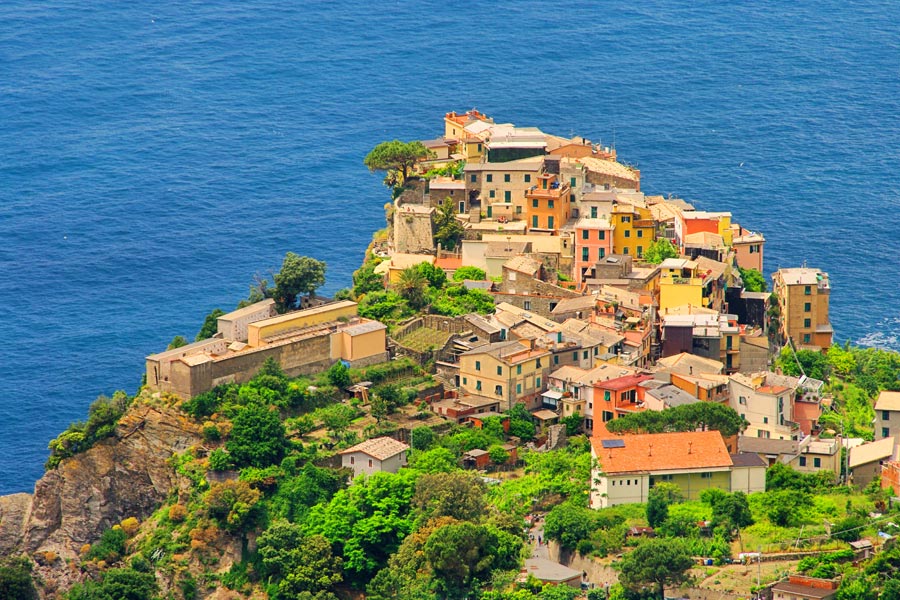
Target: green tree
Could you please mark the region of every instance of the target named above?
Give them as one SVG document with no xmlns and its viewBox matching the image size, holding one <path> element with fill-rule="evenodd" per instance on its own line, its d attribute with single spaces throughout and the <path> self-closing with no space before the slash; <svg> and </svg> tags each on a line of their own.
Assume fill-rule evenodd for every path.
<svg viewBox="0 0 900 600">
<path fill-rule="evenodd" d="M 572 501 L 566 501 L 552 508 L 546 515 L 544 526 L 544 535 L 549 539 L 556 540 L 564 547 L 572 550 L 576 549 L 581 541 L 588 539 L 597 526 L 596 512 Z"/>
<path fill-rule="evenodd" d="M 167 351 L 179 348 L 188 345 L 188 341 L 184 337 L 180 335 L 176 335 L 172 340 L 167 347 Z"/>
<path fill-rule="evenodd" d="M 476 521 L 484 514 L 485 508 L 484 496 L 486 489 L 484 482 L 472 473 L 458 471 L 447 473 L 423 474 L 417 480 L 412 505 L 421 520 L 426 521 L 433 518 L 450 517 L 460 521 Z"/>
<path fill-rule="evenodd" d="M 356 413 L 352 407 L 341 404 L 333 404 L 318 411 L 323 423 L 331 436 L 331 437 L 336 438 L 349 426 Z"/>
<path fill-rule="evenodd" d="M 331 384 L 340 389 L 346 388 L 352 385 L 352 381 L 349 373 L 349 369 L 343 362 L 339 361 L 332 365 L 327 372 L 327 376 Z"/>
<path fill-rule="evenodd" d="M 669 258 L 677 258 L 679 254 L 678 250 L 672 242 L 664 238 L 660 238 L 650 244 L 648 248 L 644 251 L 643 260 L 648 263 L 655 264 L 659 264 Z"/>
<path fill-rule="evenodd" d="M 38 599 L 38 595 L 34 587 L 31 573 L 32 569 L 32 562 L 22 555 L 21 557 L 8 557 L 0 561 L 0 598 L 28 600 Z"/>
<path fill-rule="evenodd" d="M 826 379 L 828 370 L 828 360 L 825 354 L 817 351 L 809 350 L 798 350 L 794 353 L 789 346 L 785 346 L 776 360 L 776 365 L 781 369 L 784 374 L 798 377 L 805 373 L 808 376 L 817 379 Z"/>
<path fill-rule="evenodd" d="M 853 542 L 859 540 L 867 523 L 866 519 L 858 515 L 853 514 L 840 521 L 833 526 L 831 532 L 832 537 L 845 542 Z"/>
<path fill-rule="evenodd" d="M 725 437 L 734 436 L 746 427 L 746 422 L 733 408 L 713 402 L 699 402 L 669 408 L 662 411 L 644 411 L 623 416 L 606 424 L 609 431 L 617 433 L 653 433 L 704 430 L 717 430 Z"/>
<path fill-rule="evenodd" d="M 374 291 L 384 291 L 384 276 L 375 272 L 376 262 L 367 262 L 353 273 L 353 296 L 358 297 Z"/>
<path fill-rule="evenodd" d="M 216 308 L 205 317 L 204 322 L 194 341 L 201 341 L 210 338 L 217 333 L 218 329 L 217 319 L 226 313 L 223 310 Z"/>
<path fill-rule="evenodd" d="M 668 508 L 670 504 L 681 501 L 683 498 L 680 490 L 677 485 L 668 483 L 659 483 L 649 490 L 646 511 L 647 520 L 650 526 L 656 528 L 663 524 L 668 519 Z"/>
<path fill-rule="evenodd" d="M 397 140 L 381 142 L 367 154 L 363 161 L 365 166 L 371 171 L 385 171 L 389 173 L 385 181 L 392 187 L 397 184 L 403 184 L 406 180 L 410 169 L 418 162 L 428 157 L 430 153 L 420 141 L 404 142 Z M 391 172 L 395 172 L 397 176 L 393 178 Z"/>
<path fill-rule="evenodd" d="M 244 531 L 254 524 L 257 514 L 257 506 L 262 496 L 261 492 L 250 487 L 249 482 L 237 480 L 232 480 L 219 483 L 213 483 L 204 498 L 209 515 L 220 522 L 227 530 L 234 532 Z"/>
<path fill-rule="evenodd" d="M 418 451 L 411 457 L 409 466 L 417 471 L 424 473 L 448 473 L 459 469 L 457 457 L 451 450 L 443 447 L 437 447 L 432 449 L 423 451 Z"/>
<path fill-rule="evenodd" d="M 299 296 L 306 294 L 313 296 L 316 290 L 323 285 L 325 281 L 326 263 L 306 256 L 301 256 L 289 251 L 284 258 L 280 271 L 274 275 L 275 286 L 274 297 L 280 310 L 285 311 L 296 307 Z"/>
<path fill-rule="evenodd" d="M 478 581 L 486 581 L 494 569 L 507 570 L 518 567 L 519 557 L 522 547 L 521 539 L 492 527 L 464 522 L 444 526 L 432 533 L 424 547 L 424 555 L 434 574 L 434 582 L 439 593 L 444 597 L 453 599 L 466 597 Z"/>
<path fill-rule="evenodd" d="M 766 493 L 766 509 L 769 520 L 774 524 L 783 527 L 789 526 L 796 522 L 800 514 L 801 509 L 812 501 L 812 496 L 808 493 L 795 490 L 780 490 Z"/>
<path fill-rule="evenodd" d="M 447 281 L 446 273 L 440 268 L 426 262 L 422 262 L 414 266 L 427 281 L 429 286 L 437 290 L 442 288 L 446 285 Z"/>
<path fill-rule="evenodd" d="M 518 437 L 524 441 L 529 441 L 534 439 L 536 431 L 533 418 L 524 405 L 520 403 L 516 403 L 508 412 L 510 419 L 509 435 Z"/>
<path fill-rule="evenodd" d="M 566 434 L 570 437 L 581 433 L 584 420 L 584 417 L 579 413 L 572 413 L 574 414 L 562 418 L 561 421 L 566 427 Z"/>
<path fill-rule="evenodd" d="M 649 586 L 653 588 L 660 600 L 664 600 L 664 586 L 679 584 L 686 580 L 688 570 L 694 565 L 691 555 L 684 543 L 680 540 L 668 539 L 651 539 L 642 543 L 624 557 L 620 565 L 621 570 L 620 581 L 627 587 L 636 591 Z"/>
<path fill-rule="evenodd" d="M 456 217 L 456 213 L 454 204 L 450 198 L 446 198 L 438 208 L 433 215 L 434 235 L 434 240 L 436 244 L 440 244 L 443 249 L 452 251 L 459 245 L 464 233 L 464 229 L 462 224 Z"/>
<path fill-rule="evenodd" d="M 261 468 L 280 462 L 287 448 L 287 443 L 284 426 L 277 412 L 257 402 L 252 402 L 239 410 L 233 420 L 233 427 L 226 447 L 234 463 L 239 466 L 252 466 Z"/>
<path fill-rule="evenodd" d="M 405 299 L 395 292 L 391 291 L 374 291 L 365 295 L 358 305 L 358 314 L 363 317 L 384 322 L 395 322 L 414 315 L 415 311 Z"/>
<path fill-rule="evenodd" d="M 331 592 L 332 587 L 342 581 L 342 558 L 333 556 L 331 545 L 326 538 L 319 535 L 305 536 L 300 526 L 283 521 L 276 521 L 258 538 L 258 549 L 263 569 L 263 574 L 268 577 L 269 582 L 277 585 L 278 597 L 287 600 L 303 600 L 315 598 L 317 600 L 330 600 L 337 597 Z"/>
<path fill-rule="evenodd" d="M 75 584 L 70 590 L 67 596 L 68 600 L 156 600 L 158 596 L 158 585 L 153 574 L 138 571 L 131 568 L 119 568 L 101 572 L 99 581 L 89 580 L 82 584 Z"/>
<path fill-rule="evenodd" d="M 729 493 L 716 488 L 710 488 L 701 492 L 701 501 L 710 506 L 713 512 L 712 519 L 715 526 L 724 528 L 730 538 L 732 532 L 753 524 L 753 519 L 746 494 L 739 492 Z"/>
<path fill-rule="evenodd" d="M 428 281 L 422 273 L 414 266 L 400 271 L 399 280 L 395 286 L 397 293 L 408 302 L 409 306 L 416 310 L 422 309 L 427 303 L 427 298 L 426 289 L 428 285 Z"/>
<path fill-rule="evenodd" d="M 422 451 L 427 450 L 432 446 L 436 439 L 436 435 L 434 431 L 431 427 L 423 425 L 412 429 L 410 435 L 410 441 L 412 449 Z"/>
<path fill-rule="evenodd" d="M 462 282 L 466 280 L 481 281 L 486 280 L 486 272 L 478 267 L 470 266 L 463 266 L 453 272 L 453 282 Z"/>
<path fill-rule="evenodd" d="M 488 450 L 490 459 L 493 464 L 498 465 L 502 465 L 506 463 L 509 459 L 509 453 L 500 445 L 492 445 Z"/>
<path fill-rule="evenodd" d="M 762 273 L 758 270 L 752 268 L 748 269 L 738 267 L 744 285 L 744 289 L 749 292 L 767 292 L 767 283 Z"/>
</svg>

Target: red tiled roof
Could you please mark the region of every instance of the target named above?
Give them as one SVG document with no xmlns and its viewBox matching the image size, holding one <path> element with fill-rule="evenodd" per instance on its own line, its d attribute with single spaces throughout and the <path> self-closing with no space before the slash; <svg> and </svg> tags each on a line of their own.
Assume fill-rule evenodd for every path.
<svg viewBox="0 0 900 600">
<path fill-rule="evenodd" d="M 633 375 L 628 375 L 604 381 L 595 382 L 595 387 L 604 389 L 617 391 L 631 387 L 635 387 L 641 382 L 653 379 L 653 377 L 649 375 L 642 375 L 637 374 Z"/>
<path fill-rule="evenodd" d="M 435 259 L 434 266 L 443 269 L 454 270 L 459 269 L 462 265 L 462 257 L 444 257 Z"/>
<path fill-rule="evenodd" d="M 629 434 L 618 436 L 611 434 L 603 427 L 597 432 L 592 440 L 592 447 L 603 472 L 609 474 L 732 467 L 733 463 L 720 433 L 716 431 L 665 433 L 655 434 Z M 620 440 L 625 446 L 611 448 L 603 447 L 603 440 Z"/>
</svg>

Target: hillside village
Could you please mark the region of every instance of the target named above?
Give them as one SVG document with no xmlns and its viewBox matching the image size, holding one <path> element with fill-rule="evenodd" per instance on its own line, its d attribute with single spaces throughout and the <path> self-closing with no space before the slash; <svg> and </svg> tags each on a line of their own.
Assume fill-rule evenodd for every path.
<svg viewBox="0 0 900 600">
<path fill-rule="evenodd" d="M 582 433 L 590 440 L 589 508 L 599 509 L 647 502 L 661 484 L 675 485 L 684 501 L 708 499 L 707 489 L 750 494 L 767 491 L 767 470 L 777 466 L 866 489 L 874 481 L 893 494 L 900 486 L 900 392 L 882 391 L 875 405 L 874 441 L 852 437 L 825 418 L 835 401 L 825 381 L 805 372 L 797 353 L 826 354 L 834 342 L 829 317 L 829 273 L 804 265 L 775 271 L 769 293 L 764 277 L 765 235 L 734 221 L 732 213 L 701 210 L 681 199 L 642 193 L 640 171 L 620 162 L 615 149 L 494 120 L 477 110 L 446 113 L 439 137 L 416 144 L 418 158 L 401 170 L 384 168 L 395 198 L 386 207 L 388 229 L 377 233 L 353 286 L 333 299 L 309 295 L 297 309 L 280 313 L 271 297 L 219 316 L 213 337 L 146 357 L 147 390 L 191 401 L 225 385 L 249 383 L 266 364 L 276 364 L 288 377 L 316 376 L 336 363 L 357 371 L 406 360 L 427 372 L 415 400 L 419 421 L 437 429 L 460 425 L 481 429 L 496 420 L 506 433 L 501 460 L 491 447 L 467 448 L 461 466 L 482 472 L 516 464 L 518 451 L 545 451 L 563 447 L 569 437 Z M 367 439 L 339 451 L 341 464 L 355 473 L 397 472 L 407 465 L 415 422 L 389 430 L 368 429 Z M 837 583 L 796 575 L 771 589 L 774 597 L 835 597 Z M 371 381 L 356 381 L 343 392 L 368 406 L 373 388 Z M 521 439 L 509 425 L 524 418 L 534 425 L 534 439 Z M 535 554 L 530 569 L 553 571 L 555 563 Z M 726 407 L 739 417 L 738 426 L 722 425 Z M 423 289 L 443 292 L 441 303 L 424 295 Z M 588 577 L 564 571 L 575 587 Z M 653 415 L 689 415 L 677 423 Z"/>
</svg>

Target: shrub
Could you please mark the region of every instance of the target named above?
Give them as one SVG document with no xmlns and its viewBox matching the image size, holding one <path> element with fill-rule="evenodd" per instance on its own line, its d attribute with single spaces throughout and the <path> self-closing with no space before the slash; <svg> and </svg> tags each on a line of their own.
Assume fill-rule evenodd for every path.
<svg viewBox="0 0 900 600">
<path fill-rule="evenodd" d="M 178 523 L 183 522 L 187 515 L 187 509 L 183 504 L 177 503 L 169 507 L 168 514 L 168 519 L 173 522 Z"/>
<path fill-rule="evenodd" d="M 132 537 L 139 530 L 140 524 L 137 518 L 133 517 L 128 517 L 120 523 L 121 528 L 128 538 Z"/>
<path fill-rule="evenodd" d="M 85 560 L 91 560 L 106 561 L 107 563 L 117 561 L 125 552 L 127 537 L 125 531 L 121 528 L 114 527 L 103 532 L 99 541 L 92 545 L 89 550 L 85 555 Z"/>
</svg>

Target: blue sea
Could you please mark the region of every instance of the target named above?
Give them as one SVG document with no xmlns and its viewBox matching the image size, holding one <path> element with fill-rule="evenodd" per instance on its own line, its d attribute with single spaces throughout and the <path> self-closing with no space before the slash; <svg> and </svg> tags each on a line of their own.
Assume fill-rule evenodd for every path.
<svg viewBox="0 0 900 600">
<path fill-rule="evenodd" d="M 498 119 L 616 146 L 621 160 L 641 168 L 645 192 L 678 195 L 707 210 L 730 210 L 743 226 L 765 232 L 767 271 L 803 263 L 829 271 L 833 283 L 832 318 L 838 339 L 900 349 L 900 242 L 900 178 L 900 3 L 892 1 L 800 0 L 793 2 L 544 2 L 533 0 L 466 3 L 415 1 L 80 2 L 6 0 L 0 11 L 0 493 L 29 491 L 42 472 L 48 440 L 85 413 L 96 395 L 138 388 L 145 356 L 163 348 L 177 333 L 192 338 L 210 309 L 231 309 L 247 292 L 252 275 L 276 269 L 287 250 L 327 261 L 329 292 L 347 285 L 374 230 L 382 227 L 387 189 L 361 165 L 365 153 L 379 141 L 440 136 L 444 112 L 476 107 Z"/>
</svg>

